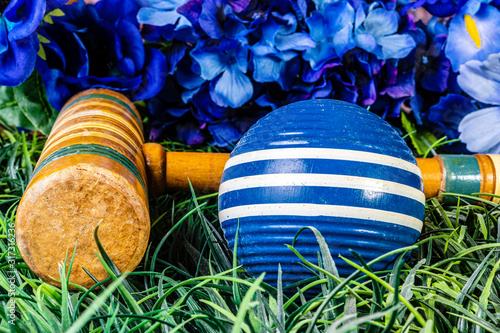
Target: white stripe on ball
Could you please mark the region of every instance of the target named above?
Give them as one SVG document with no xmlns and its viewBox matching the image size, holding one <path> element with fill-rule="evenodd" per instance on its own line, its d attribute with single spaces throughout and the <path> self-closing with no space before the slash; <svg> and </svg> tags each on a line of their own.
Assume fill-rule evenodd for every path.
<svg viewBox="0 0 500 333">
<path fill-rule="evenodd" d="M 234 156 L 229 159 L 225 165 L 225 169 L 241 164 L 251 162 L 267 160 L 286 159 L 316 159 L 339 160 L 343 160 L 370 163 L 398 168 L 415 174 L 422 178 L 421 170 L 414 164 L 399 158 L 381 154 L 355 150 L 324 148 L 279 148 L 272 149 L 253 151 Z"/>
<path fill-rule="evenodd" d="M 398 195 L 415 200 L 424 204 L 425 200 L 425 194 L 421 191 L 410 186 L 390 181 L 364 177 L 340 175 L 324 174 L 287 173 L 289 174 L 267 174 L 241 177 L 228 180 L 222 183 L 219 190 L 219 195 L 229 192 L 244 189 L 261 187 L 294 186 L 300 187 L 305 186 L 332 187 L 365 190 Z"/>
<path fill-rule="evenodd" d="M 254 216 L 258 217 L 269 216 L 321 216 L 360 219 L 378 222 L 391 223 L 412 228 L 420 232 L 423 226 L 423 222 L 421 220 L 408 215 L 382 210 L 368 208 L 347 206 L 297 203 L 295 204 L 283 204 L 260 204 L 231 207 L 223 210 L 219 212 L 219 219 L 222 224 L 228 220 Z"/>
</svg>

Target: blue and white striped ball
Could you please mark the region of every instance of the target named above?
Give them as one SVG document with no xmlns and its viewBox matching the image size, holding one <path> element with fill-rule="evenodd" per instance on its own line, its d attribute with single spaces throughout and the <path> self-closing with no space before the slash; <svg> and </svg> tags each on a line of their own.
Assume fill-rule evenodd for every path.
<svg viewBox="0 0 500 333">
<path fill-rule="evenodd" d="M 310 100 L 294 103 L 276 110 L 257 122 L 239 141 L 225 166 L 219 193 L 219 217 L 229 246 L 233 249 L 238 226 L 237 258 L 251 276 L 257 276 L 266 271 L 267 283 L 276 284 L 279 263 L 282 267 L 284 284 L 288 285 L 312 276 L 310 272 L 300 264 L 300 259 L 284 244 L 292 244 L 295 235 L 301 228 L 309 226 L 317 228 L 326 239 L 340 275 L 345 277 L 355 270 L 338 256 L 340 255 L 356 261 L 349 249 L 356 251 L 367 262 L 390 251 L 416 243 L 423 224 L 425 198 L 421 173 L 409 148 L 389 124 L 376 115 L 356 105 L 336 100 Z M 295 246 L 303 256 L 312 263 L 318 263 L 318 244 L 313 232 L 308 230 L 300 234 Z M 371 267 L 375 270 L 389 269 L 394 258 L 388 258 Z"/>
</svg>

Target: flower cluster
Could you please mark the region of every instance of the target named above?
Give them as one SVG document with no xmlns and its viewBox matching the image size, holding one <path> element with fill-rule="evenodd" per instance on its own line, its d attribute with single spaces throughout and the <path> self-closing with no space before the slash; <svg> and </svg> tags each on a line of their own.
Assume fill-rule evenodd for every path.
<svg viewBox="0 0 500 333">
<path fill-rule="evenodd" d="M 51 12 L 64 4 L 68 0 L 11 0 L 13 1 L 2 0 L 0 3 L 0 85 L 9 86 L 16 86 L 20 84 L 28 78 L 34 68 L 39 48 L 39 43 L 36 32 L 37 28 L 42 21 L 46 13 Z"/>
<path fill-rule="evenodd" d="M 366 107 L 400 127 L 399 117 L 403 111 L 418 127 L 427 130 L 437 138 L 462 139 L 448 147 L 452 151 L 500 152 L 500 136 L 495 136 L 493 129 L 500 120 L 500 31 L 500 2 L 496 0 L 397 0 L 381 1 L 355 0 L 102 0 L 92 4 L 74 0 L 60 8 L 64 14 L 40 25 L 37 31 L 43 46 L 43 57 L 35 58 L 39 40 L 33 41 L 33 29 L 24 28 L 24 34 L 15 33 L 17 26 L 33 24 L 31 17 L 21 19 L 23 3 L 46 3 L 41 0 L 24 1 L 13 0 L 2 15 L 0 35 L 1 69 L 13 67 L 12 71 L 1 71 L 2 85 L 18 85 L 34 65 L 43 77 L 51 103 L 58 109 L 73 93 L 92 87 L 104 87 L 121 91 L 136 101 L 145 100 L 152 129 L 150 135 L 153 139 L 166 135 L 175 135 L 190 144 L 208 141 L 219 146 L 232 145 L 251 124 L 271 110 L 294 101 L 318 98 L 340 99 Z M 492 134 L 484 133 L 491 128 Z"/>
</svg>

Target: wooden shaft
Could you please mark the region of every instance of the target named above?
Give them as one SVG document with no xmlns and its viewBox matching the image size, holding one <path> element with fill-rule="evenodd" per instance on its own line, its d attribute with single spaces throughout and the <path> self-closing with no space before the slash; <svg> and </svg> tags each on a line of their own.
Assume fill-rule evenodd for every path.
<svg viewBox="0 0 500 333">
<path fill-rule="evenodd" d="M 147 143 L 143 147 L 147 168 L 148 180 L 148 184 L 150 184 L 149 193 L 155 195 L 163 194 L 165 190 L 172 191 L 189 191 L 191 184 L 195 190 L 203 192 L 217 192 L 218 190 L 225 164 L 229 157 L 229 153 L 208 153 L 186 152 L 165 152 L 161 145 L 154 143 Z"/>
<path fill-rule="evenodd" d="M 218 190 L 225 164 L 229 158 L 229 154 L 214 153 L 170 152 L 165 153 L 159 144 L 145 144 L 152 146 L 143 149 L 148 167 L 148 176 L 154 177 L 149 183 L 151 184 L 150 193 L 155 194 L 161 194 L 165 189 L 171 191 L 186 191 L 190 189 L 189 181 L 195 190 L 203 192 L 214 192 Z M 422 173 L 425 194 L 426 198 L 436 197 L 445 192 L 462 194 L 483 193 L 500 194 L 500 182 L 495 181 L 500 178 L 500 156 L 475 154 L 477 155 L 445 155 L 432 158 L 417 158 L 417 164 Z M 491 200 L 492 196 L 482 195 L 481 198 Z M 165 171 L 158 169 L 165 162 Z M 497 203 L 496 197 L 492 199 Z"/>
<path fill-rule="evenodd" d="M 225 163 L 229 158 L 229 154 L 223 153 L 207 153 L 185 152 L 166 152 L 166 185 L 168 190 L 190 190 L 189 183 L 191 183 L 194 188 L 203 192 L 214 192 L 218 191 Z"/>
</svg>

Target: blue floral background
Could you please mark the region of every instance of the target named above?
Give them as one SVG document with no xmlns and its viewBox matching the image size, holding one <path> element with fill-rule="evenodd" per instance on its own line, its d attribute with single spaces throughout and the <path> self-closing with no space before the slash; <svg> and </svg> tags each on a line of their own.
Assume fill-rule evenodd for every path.
<svg viewBox="0 0 500 333">
<path fill-rule="evenodd" d="M 500 0 L 341 1 L 301 0 L 107 0 L 96 1 L 69 0 L 0 0 L 0 85 L 6 87 L 20 86 L 32 75 L 40 75 L 50 104 L 57 110 L 75 93 L 93 87 L 104 87 L 122 92 L 142 107 L 147 116 L 151 140 L 176 137 L 190 144 L 208 143 L 222 147 L 231 147 L 254 122 L 275 108 L 300 100 L 322 98 L 340 99 L 360 105 L 388 120 L 402 134 L 409 134 L 417 148 L 423 144 L 430 148 L 439 140 L 448 140 L 443 149 L 452 152 L 500 153 L 500 136 L 496 130 L 500 122 Z"/>
</svg>

